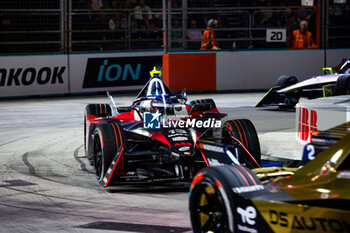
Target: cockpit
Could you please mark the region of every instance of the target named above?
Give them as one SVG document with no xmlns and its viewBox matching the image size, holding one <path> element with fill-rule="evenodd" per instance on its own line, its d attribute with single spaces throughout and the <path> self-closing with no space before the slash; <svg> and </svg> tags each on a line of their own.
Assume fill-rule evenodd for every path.
<svg viewBox="0 0 350 233">
<path fill-rule="evenodd" d="M 170 90 L 164 83 L 160 78 L 157 77 L 150 79 L 148 82 L 143 88 L 138 95 L 137 94 L 136 100 L 143 98 L 148 98 L 164 96 L 165 97 L 169 97 L 173 95 L 174 95 Z"/>
<path fill-rule="evenodd" d="M 160 113 L 168 115 L 178 115 L 179 113 L 183 114 L 188 115 L 186 108 L 185 102 L 187 100 L 185 96 L 181 95 L 177 95 L 171 92 L 171 91 L 167 86 L 162 80 L 161 78 L 157 77 L 152 77 L 148 82 L 143 88 L 137 96 L 135 101 L 133 103 L 133 107 L 137 108 L 139 111 L 141 113 L 146 111 L 153 112 L 159 111 Z"/>
</svg>

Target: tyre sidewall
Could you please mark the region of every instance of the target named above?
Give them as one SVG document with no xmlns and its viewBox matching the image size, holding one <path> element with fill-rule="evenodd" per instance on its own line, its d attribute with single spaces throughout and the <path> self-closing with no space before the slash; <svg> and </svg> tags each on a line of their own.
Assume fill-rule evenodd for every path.
<svg viewBox="0 0 350 233">
<path fill-rule="evenodd" d="M 227 165 L 222 166 L 205 168 L 196 173 L 203 177 L 203 179 L 199 181 L 193 186 L 191 186 L 190 197 L 190 213 L 191 221 L 194 232 L 200 232 L 195 224 L 198 223 L 198 217 L 195 210 L 196 206 L 200 200 L 199 199 L 201 194 L 200 192 L 204 185 L 210 185 L 214 187 L 216 191 L 221 197 L 224 202 L 225 211 L 228 215 L 228 223 L 230 227 L 229 232 L 238 232 L 237 223 L 240 217 L 237 212 L 236 208 L 240 206 L 244 207 L 250 205 L 252 205 L 250 201 L 245 200 L 244 198 L 233 192 L 233 188 L 238 187 L 254 185 L 261 184 L 260 180 L 256 176 L 250 169 L 235 165 L 231 166 Z M 249 185 L 242 179 L 238 178 L 239 176 L 239 170 L 247 175 L 245 176 L 251 176 L 254 181 L 250 180 Z"/>
<path fill-rule="evenodd" d="M 113 159 L 117 153 L 118 151 L 119 146 L 117 146 L 116 141 L 116 137 L 112 125 L 108 124 L 103 124 L 97 126 L 93 134 L 94 136 L 94 142 L 96 142 L 98 136 L 99 140 L 100 138 L 102 157 L 102 165 L 101 174 L 102 172 L 100 179 L 102 179 L 109 168 Z M 96 167 L 96 154 L 94 154 L 94 164 Z"/>
<path fill-rule="evenodd" d="M 91 147 L 92 135 L 91 133 L 95 130 L 94 125 L 89 124 L 88 116 L 91 115 L 98 117 L 106 117 L 111 115 L 111 110 L 110 105 L 106 104 L 87 104 L 84 110 L 84 146 L 85 154 L 89 159 L 91 158 L 92 160 Z"/>
<path fill-rule="evenodd" d="M 337 80 L 335 88 L 335 91 L 336 95 L 346 95 L 350 94 L 350 76 L 348 75 L 343 75 L 345 76 L 340 76 Z"/>
<path fill-rule="evenodd" d="M 277 79 L 276 84 L 276 86 L 279 86 L 280 88 L 281 89 L 295 84 L 299 82 L 298 81 L 296 77 L 294 76 L 282 75 Z"/>
<path fill-rule="evenodd" d="M 232 229 L 227 232 L 234 232 L 234 214 L 233 216 L 234 201 L 232 195 L 230 195 L 229 184 L 226 183 L 221 174 L 212 169 L 204 169 L 199 172 L 203 172 L 204 178 L 203 180 L 199 181 L 191 191 L 190 202 L 189 200 L 190 208 L 190 214 L 192 226 L 195 233 L 200 232 L 200 228 L 197 228 L 198 221 L 198 217 L 194 209 L 197 204 L 200 200 L 199 199 L 201 194 L 200 192 L 204 185 L 208 185 L 212 186 L 222 199 L 224 203 L 225 211 L 226 216 L 228 216 L 227 223 L 230 229 Z M 215 181 L 219 181 L 222 185 L 219 189 Z"/>
</svg>

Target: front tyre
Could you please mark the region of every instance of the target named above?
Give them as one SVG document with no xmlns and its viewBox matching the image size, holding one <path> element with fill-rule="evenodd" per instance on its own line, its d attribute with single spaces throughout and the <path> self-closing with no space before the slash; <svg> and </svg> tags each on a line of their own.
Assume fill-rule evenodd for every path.
<svg viewBox="0 0 350 233">
<path fill-rule="evenodd" d="M 121 127 L 116 122 L 109 124 L 102 124 L 97 126 L 93 134 L 94 136 L 94 143 L 93 164 L 95 168 L 97 180 L 101 182 L 109 168 L 114 158 L 122 147 L 123 141 L 123 132 Z"/>
<path fill-rule="evenodd" d="M 235 220 L 234 218 L 237 204 L 232 189 L 237 187 L 257 185 L 261 184 L 255 174 L 247 168 L 240 166 L 233 166 L 223 165 L 225 166 L 210 167 L 200 170 L 194 178 L 191 185 L 189 205 L 190 215 L 193 232 L 197 233 L 202 232 L 207 232 L 230 233 L 235 232 L 236 228 L 234 224 Z"/>
<path fill-rule="evenodd" d="M 298 83 L 298 79 L 294 76 L 282 75 L 276 80 L 276 86 L 279 86 L 280 89 L 293 85 L 297 83 Z"/>
<path fill-rule="evenodd" d="M 280 108 L 283 109 L 295 108 L 293 107 L 298 103 L 300 98 L 300 94 L 299 91 L 292 91 L 294 92 L 289 92 L 283 99 L 281 103 L 283 104 L 277 106 Z M 298 83 L 298 79 L 294 76 L 282 75 L 276 80 L 276 82 L 275 86 L 279 87 L 279 89 L 282 89 Z"/>
<path fill-rule="evenodd" d="M 110 105 L 106 104 L 89 104 L 85 107 L 84 114 L 84 147 L 86 156 L 90 159 L 90 155 L 88 153 L 88 141 L 90 136 L 90 128 L 87 126 L 88 122 L 89 122 L 94 119 L 104 117 L 111 116 L 112 113 Z"/>
</svg>

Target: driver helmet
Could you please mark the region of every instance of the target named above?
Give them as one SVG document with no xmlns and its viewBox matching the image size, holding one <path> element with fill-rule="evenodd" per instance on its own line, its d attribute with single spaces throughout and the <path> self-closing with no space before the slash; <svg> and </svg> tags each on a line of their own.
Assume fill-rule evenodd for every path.
<svg viewBox="0 0 350 233">
<path fill-rule="evenodd" d="M 151 87 L 151 95 L 154 96 L 161 96 L 163 93 L 161 85 L 159 82 L 160 81 L 157 81 L 153 82 L 153 83 Z"/>
</svg>

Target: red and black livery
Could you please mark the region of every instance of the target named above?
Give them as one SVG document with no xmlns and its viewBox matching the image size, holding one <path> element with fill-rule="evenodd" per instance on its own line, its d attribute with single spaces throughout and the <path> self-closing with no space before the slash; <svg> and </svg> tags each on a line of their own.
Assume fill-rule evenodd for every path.
<svg viewBox="0 0 350 233">
<path fill-rule="evenodd" d="M 90 104 L 86 106 L 84 120 L 85 124 L 84 136 L 86 156 L 95 169 L 98 180 L 105 187 L 115 184 L 142 184 L 154 182 L 190 181 L 200 168 L 228 164 L 243 164 L 252 168 L 260 166 L 260 148 L 257 133 L 252 123 L 248 120 L 226 120 L 227 114 L 220 113 L 212 99 L 193 100 L 187 104 L 186 93 L 178 94 L 172 93 L 159 77 L 152 77 L 134 100 L 131 106 L 117 108 L 111 95 L 111 104 Z M 161 115 L 160 128 L 146 128 L 144 122 L 144 113 L 152 113 Z M 186 122 L 190 122 L 190 127 L 182 127 Z M 196 124 L 199 120 L 202 124 Z"/>
</svg>

